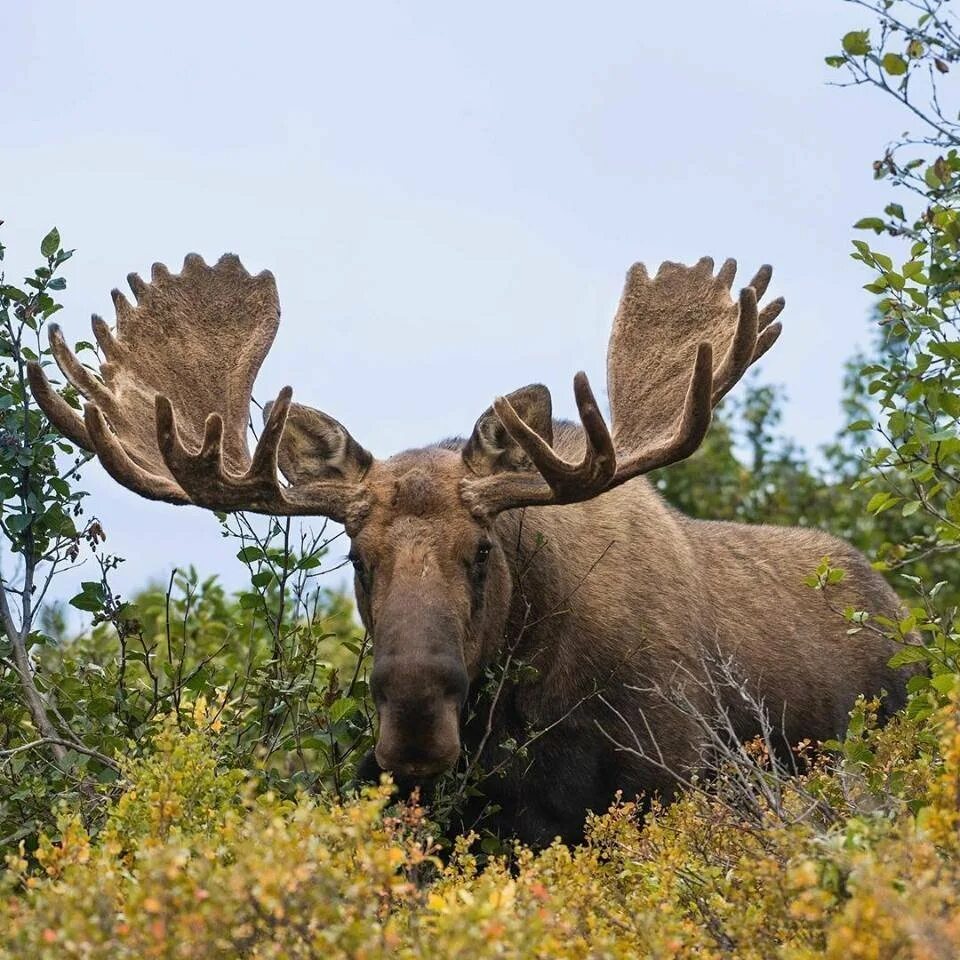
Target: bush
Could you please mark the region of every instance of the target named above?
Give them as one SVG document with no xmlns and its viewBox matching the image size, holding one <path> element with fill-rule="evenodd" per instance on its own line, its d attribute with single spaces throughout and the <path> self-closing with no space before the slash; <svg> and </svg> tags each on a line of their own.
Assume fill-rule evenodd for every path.
<svg viewBox="0 0 960 960">
<path fill-rule="evenodd" d="M 764 809 L 762 821 L 739 812 L 735 777 L 641 818 L 634 803 L 617 802 L 606 815 L 591 818 L 587 844 L 573 850 L 557 844 L 540 853 L 518 847 L 507 857 L 479 858 L 462 838 L 446 867 L 435 858 L 434 835 L 421 807 L 389 807 L 390 787 L 369 788 L 357 799 L 331 805 L 302 794 L 287 800 L 237 770 L 223 771 L 205 705 L 194 704 L 196 726 L 184 732 L 171 716 L 157 723 L 149 754 L 124 765 L 121 795 L 111 803 L 103 830 L 92 839 L 75 813 L 61 809 L 55 834 L 42 836 L 35 854 L 9 856 L 0 907 L 0 958 L 433 957 L 638 957 L 837 958 L 954 957 L 960 947 L 960 698 L 955 696 L 926 723 L 905 719 L 879 731 L 867 721 L 861 739 L 871 750 L 871 762 L 820 763 L 805 776 L 783 782 L 783 804 Z"/>
</svg>

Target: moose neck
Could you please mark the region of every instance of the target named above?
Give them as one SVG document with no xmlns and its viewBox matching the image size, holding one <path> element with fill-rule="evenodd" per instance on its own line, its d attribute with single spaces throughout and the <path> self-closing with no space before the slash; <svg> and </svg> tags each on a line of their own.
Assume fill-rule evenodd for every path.
<svg viewBox="0 0 960 960">
<path fill-rule="evenodd" d="M 636 651 L 626 651 L 624 637 L 643 637 L 646 608 L 654 619 L 660 619 L 656 590 L 664 569 L 684 569 L 683 560 L 689 553 L 685 519 L 669 508 L 649 482 L 641 478 L 586 503 L 506 511 L 497 519 L 497 531 L 513 572 L 513 599 L 502 646 L 495 656 L 502 662 L 506 657 L 528 663 L 538 670 L 538 680 L 531 682 L 530 697 L 559 705 L 582 695 L 581 685 L 594 682 L 598 674 L 632 658 Z M 580 428 L 563 421 L 555 423 L 555 443 L 568 458 L 575 458 L 583 443 Z M 691 584 L 691 603 L 695 605 L 696 586 Z"/>
</svg>

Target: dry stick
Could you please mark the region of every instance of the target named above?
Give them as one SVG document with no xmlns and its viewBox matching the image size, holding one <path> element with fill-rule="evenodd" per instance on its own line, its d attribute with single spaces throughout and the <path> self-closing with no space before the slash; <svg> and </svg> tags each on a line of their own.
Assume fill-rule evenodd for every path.
<svg viewBox="0 0 960 960">
<path fill-rule="evenodd" d="M 28 750 L 46 746 L 57 746 L 61 751 L 63 757 L 70 750 L 89 756 L 116 770 L 120 769 L 118 764 L 113 760 L 100 752 L 73 741 L 60 738 L 55 737 L 44 737 L 0 752 L 0 757 L 6 758 Z"/>
<path fill-rule="evenodd" d="M 689 667 L 678 664 L 674 677 L 682 677 L 665 688 L 660 683 L 642 688 L 626 685 L 630 689 L 654 695 L 694 722 L 706 739 L 700 753 L 702 760 L 715 768 L 719 758 L 741 797 L 749 802 L 753 818 L 762 818 L 763 805 L 783 822 L 790 824 L 804 821 L 814 810 L 828 821 L 836 821 L 836 812 L 793 780 L 790 785 L 791 792 L 806 802 L 806 809 L 791 817 L 784 806 L 784 795 L 788 786 L 784 780 L 785 771 L 776 756 L 773 740 L 774 729 L 763 702 L 750 693 L 745 682 L 735 676 L 732 659 L 723 657 L 721 652 L 714 658 L 704 651 L 701 663 L 705 668 L 705 679 L 694 674 Z M 642 743 L 630 721 L 602 696 L 601 701 L 623 725 L 633 741 L 633 746 L 614 737 L 599 721 L 595 721 L 596 728 L 618 750 L 632 754 L 669 774 L 685 789 L 709 797 L 734 817 L 742 817 L 745 811 L 737 808 L 720 793 L 713 791 L 666 763 L 642 710 L 641 715 L 658 756 L 654 756 Z M 760 736 L 772 764 L 769 771 L 761 767 L 736 736 L 729 714 L 722 701 L 721 686 L 736 690 L 760 723 Z M 686 692 L 689 682 L 707 694 L 717 712 L 711 716 Z M 720 673 L 719 685 L 713 669 Z M 710 757 L 710 747 L 717 753 Z"/>
<path fill-rule="evenodd" d="M 565 605 L 579 590 L 601 562 L 609 551 L 615 544 L 617 540 L 611 540 L 591 564 L 587 570 L 567 594 L 557 602 L 553 610 L 526 625 L 531 628 L 551 618 L 569 613 L 569 609 Z"/>
<path fill-rule="evenodd" d="M 182 639 L 182 644 L 177 663 L 173 702 L 178 716 L 180 712 L 183 686 L 190 678 L 184 681 L 183 672 L 187 655 L 188 639 L 188 623 L 191 612 L 194 595 L 188 582 L 185 600 L 181 631 Z M 193 676 L 203 667 L 203 660 L 193 673 L 189 677 Z"/>
</svg>

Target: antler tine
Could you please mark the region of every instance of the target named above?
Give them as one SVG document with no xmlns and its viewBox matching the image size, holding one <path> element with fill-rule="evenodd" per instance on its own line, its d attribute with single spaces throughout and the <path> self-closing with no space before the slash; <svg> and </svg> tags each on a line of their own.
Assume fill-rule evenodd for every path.
<svg viewBox="0 0 960 960">
<path fill-rule="evenodd" d="M 773 269 L 770 264 L 762 264 L 758 269 L 748 285 L 754 289 L 756 293 L 756 297 L 758 301 L 764 296 L 772 278 Z M 729 261 L 735 263 L 736 261 Z"/>
<path fill-rule="evenodd" d="M 760 359 L 773 345 L 779 337 L 782 332 L 782 325 L 778 322 L 769 325 L 762 329 L 757 339 L 756 347 L 751 362 L 751 364 Z M 782 308 L 782 297 L 781 299 L 781 310 Z"/>
<path fill-rule="evenodd" d="M 156 397 L 156 416 L 157 442 L 166 466 L 194 503 L 214 509 L 242 509 L 273 514 L 301 513 L 300 506 L 286 500 L 278 480 L 277 467 L 278 448 L 292 399 L 292 387 L 283 387 L 274 403 L 247 470 L 239 475 L 231 473 L 224 464 L 223 451 L 224 422 L 219 413 L 211 413 L 205 422 L 203 441 L 199 452 L 191 453 L 182 441 L 177 427 L 175 410 L 167 397 L 160 395 Z"/>
<path fill-rule="evenodd" d="M 91 323 L 94 335 L 107 363 L 120 359 L 124 355 L 124 350 L 113 334 L 108 324 L 99 316 L 94 314 L 91 319 Z"/>
<path fill-rule="evenodd" d="M 58 324 L 52 322 L 48 328 L 48 337 L 51 351 L 59 367 L 72 386 L 85 397 L 105 411 L 108 417 L 116 416 L 117 410 L 115 398 L 104 383 L 87 370 L 69 347 Z"/>
<path fill-rule="evenodd" d="M 616 467 L 616 456 L 614 444 L 609 429 L 597 403 L 587 376 L 585 372 L 581 371 L 574 376 L 574 394 L 587 442 L 587 449 L 580 468 L 585 471 L 589 464 L 592 474 L 590 486 L 601 490 L 614 475 Z"/>
<path fill-rule="evenodd" d="M 571 463 L 560 457 L 546 441 L 523 420 L 506 397 L 497 397 L 494 402 L 494 409 L 509 433 L 527 454 L 553 493 L 557 503 L 573 501 L 597 494 L 603 490 L 614 475 L 616 459 L 612 440 L 585 373 L 579 372 L 574 379 L 574 392 L 586 439 L 586 450 L 580 463 Z"/>
<path fill-rule="evenodd" d="M 88 403 L 84 408 L 86 429 L 92 442 L 91 446 L 108 473 L 120 484 L 147 498 L 177 504 L 188 504 L 192 502 L 181 487 L 166 477 L 155 474 L 137 465 L 129 456 L 114 433 L 108 426 L 101 411 L 96 405 Z"/>
<path fill-rule="evenodd" d="M 757 296 L 756 290 L 750 285 L 740 291 L 737 326 L 732 342 L 723 360 L 714 377 L 713 403 L 716 404 L 738 382 L 752 362 L 757 345 L 758 331 Z"/>
<path fill-rule="evenodd" d="M 248 475 L 276 481 L 278 469 L 278 457 L 279 447 L 292 400 L 292 388 L 288 386 L 282 388 L 275 402 L 270 405 L 270 410 L 255 449 Z"/>
<path fill-rule="evenodd" d="M 64 436 L 83 449 L 92 452 L 94 447 L 83 420 L 77 412 L 54 389 L 39 362 L 31 361 L 28 365 L 28 379 L 33 395 L 50 420 Z"/>
</svg>

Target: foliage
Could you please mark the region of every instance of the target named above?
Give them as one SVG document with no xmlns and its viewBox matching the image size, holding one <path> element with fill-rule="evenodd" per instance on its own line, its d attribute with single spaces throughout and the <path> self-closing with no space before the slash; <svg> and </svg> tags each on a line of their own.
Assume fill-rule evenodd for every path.
<svg viewBox="0 0 960 960">
<path fill-rule="evenodd" d="M 848 533 L 849 511 L 837 510 L 836 497 L 842 490 L 842 480 L 829 476 L 827 470 L 813 466 L 801 449 L 779 433 L 783 399 L 780 391 L 751 377 L 719 408 L 703 445 L 687 460 L 651 475 L 666 500 L 691 517 L 742 522 L 800 525 L 832 530 L 841 535 Z"/>
<path fill-rule="evenodd" d="M 83 517 L 83 493 L 75 487 L 85 457 L 76 455 L 67 469 L 61 469 L 56 453 L 75 455 L 74 449 L 47 422 L 35 405 L 27 384 L 27 362 L 44 361 L 50 352 L 41 345 L 41 331 L 60 306 L 53 297 L 67 285 L 59 270 L 74 253 L 63 249 L 56 228 L 47 233 L 39 246 L 43 262 L 18 287 L 0 275 L 0 536 L 4 539 L 0 575 L 0 746 L 0 847 L 33 831 L 34 821 L 21 810 L 37 793 L 68 796 L 93 789 L 93 782 L 115 768 L 110 758 L 77 739 L 58 713 L 56 703 L 36 673 L 31 652 L 51 639 L 38 629 L 37 614 L 56 574 L 77 562 L 85 546 L 94 549 L 103 535 L 99 522 Z M 30 755 L 37 755 L 36 778 L 26 768 Z M 63 395 L 76 407 L 76 395 L 69 389 Z M 0 243 L 0 261 L 6 250 Z"/>
<path fill-rule="evenodd" d="M 26 386 L 26 362 L 38 358 L 46 365 L 49 352 L 40 345 L 43 325 L 60 308 L 50 293 L 65 288 L 57 271 L 73 252 L 61 250 L 56 229 L 40 245 L 45 262 L 21 287 L 0 284 L 0 533 L 5 541 L 4 560 L 17 560 L 17 568 L 3 571 L 0 607 L 4 635 L 0 643 L 0 849 L 25 838 L 32 845 L 61 802 L 76 804 L 86 829 L 96 830 L 124 759 L 137 755 L 156 716 L 172 711 L 179 716 L 186 696 L 218 705 L 225 763 L 259 773 L 265 783 L 288 795 L 302 788 L 340 798 L 352 786 L 356 765 L 371 744 L 372 712 L 366 696 L 367 642 L 357 631 L 348 600 L 320 586 L 330 543 L 323 528 L 316 535 L 287 519 L 258 522 L 241 515 L 220 518 L 224 535 L 236 541 L 239 560 L 248 568 L 249 588 L 229 598 L 213 578 L 201 579 L 195 570 L 174 571 L 166 588 L 148 589 L 129 601 L 116 594 L 109 581 L 120 560 L 103 550 L 104 522 L 83 519 L 84 494 L 76 487 L 86 455 L 77 455 L 38 411 Z M 43 603 L 56 574 L 83 561 L 97 570 L 70 603 L 93 619 L 92 631 L 68 638 L 56 612 Z M 74 456 L 66 469 L 57 459 L 58 452 Z M 76 393 L 68 386 L 62 396 L 76 406 Z M 78 350 L 95 351 L 92 344 L 78 344 Z"/>
<path fill-rule="evenodd" d="M 886 204 L 882 216 L 865 217 L 854 226 L 892 240 L 883 251 L 878 241 L 855 240 L 853 256 L 873 274 L 865 289 L 878 296 L 879 325 L 884 337 L 883 353 L 860 372 L 877 404 L 879 421 L 865 418 L 851 426 L 866 431 L 875 425 L 880 437 L 867 452 L 868 471 L 857 483 L 871 492 L 866 511 L 876 516 L 894 511 L 904 518 L 922 517 L 922 527 L 889 552 L 887 565 L 898 569 L 914 595 L 909 614 L 900 624 L 878 624 L 904 635 L 919 630 L 924 644 L 902 651 L 902 659 L 912 658 L 929 666 L 934 676 L 916 676 L 911 682 L 914 692 L 927 691 L 931 697 L 914 701 L 914 709 L 927 710 L 953 688 L 960 665 L 956 580 L 927 578 L 929 567 L 946 566 L 953 575 L 960 542 L 960 228 L 960 129 L 955 110 L 942 107 L 938 82 L 960 58 L 960 34 L 944 0 L 863 1 L 857 4 L 874 12 L 877 28 L 846 33 L 841 52 L 826 59 L 830 66 L 845 70 L 852 84 L 877 87 L 908 109 L 921 128 L 917 134 L 904 134 L 873 164 L 876 178 L 890 183 L 899 201 Z"/>
<path fill-rule="evenodd" d="M 264 585 L 229 597 L 214 577 L 201 580 L 195 570 L 174 571 L 166 588 L 149 588 L 127 601 L 113 596 L 106 578 L 102 581 L 103 599 L 93 631 L 43 647 L 37 658 L 44 689 L 55 693 L 60 718 L 87 747 L 114 759 L 139 755 L 156 718 L 168 712 L 187 719 L 198 697 L 214 708 L 222 761 L 259 774 L 263 783 L 288 796 L 301 789 L 338 799 L 351 789 L 357 763 L 372 743 L 372 712 L 366 696 L 367 642 L 357 634 L 351 605 L 341 595 L 305 586 L 320 547 L 306 558 L 271 547 L 269 533 L 262 541 L 267 558 L 252 559 L 250 543 L 241 548 L 255 570 L 269 562 L 281 567 L 303 567 L 291 577 L 300 594 L 289 584 L 284 587 L 286 611 L 279 620 L 281 587 Z M 61 791 L 47 768 L 23 745 L 11 749 L 0 771 L 0 786 L 10 823 L 36 826 L 46 821 L 59 800 L 71 800 L 75 794 Z M 75 761 L 97 787 L 84 809 L 84 825 L 94 831 L 102 819 L 101 793 L 109 791 L 117 776 L 113 765 L 99 771 L 85 753 Z"/>
<path fill-rule="evenodd" d="M 761 820 L 741 814 L 737 777 L 722 778 L 713 791 L 691 791 L 667 810 L 656 809 L 643 820 L 632 803 L 617 802 L 606 815 L 590 818 L 588 843 L 573 850 L 557 844 L 538 854 L 522 848 L 482 864 L 463 839 L 445 867 L 435 858 L 430 828 L 415 804 L 391 812 L 388 788 L 369 788 L 360 799 L 330 805 L 303 794 L 288 800 L 245 780 L 243 771 L 223 771 L 208 708 L 195 704 L 197 724 L 184 732 L 172 718 L 158 719 L 151 755 L 124 764 L 123 789 L 98 837 L 91 838 L 74 812 L 61 810 L 55 833 L 44 835 L 34 855 L 10 855 L 0 903 L 0 958 L 249 957 L 613 957 L 664 956 L 700 958 L 953 957 L 960 948 L 960 700 L 954 695 L 929 721 L 902 720 L 879 732 L 871 723 L 872 705 L 862 704 L 860 741 L 870 749 L 870 763 L 849 758 L 836 767 L 821 762 L 805 775 L 783 783 L 779 807 L 760 807 Z M 770 770 L 759 752 L 753 760 L 758 771 Z"/>
<path fill-rule="evenodd" d="M 778 431 L 785 399 L 782 391 L 751 378 L 718 409 L 704 444 L 687 460 L 653 474 L 654 483 L 669 502 L 689 516 L 742 522 L 811 527 L 836 534 L 877 560 L 877 567 L 888 575 L 895 588 L 903 589 L 900 573 L 905 569 L 932 582 L 945 581 L 944 588 L 953 602 L 960 602 L 960 559 L 951 552 L 918 550 L 916 545 L 926 542 L 927 530 L 924 514 L 894 510 L 866 511 L 871 494 L 860 481 L 864 474 L 864 448 L 871 442 L 876 403 L 860 370 L 881 364 L 889 351 L 885 336 L 880 336 L 870 353 L 857 355 L 847 363 L 841 400 L 846 421 L 850 424 L 812 457 Z"/>
</svg>

